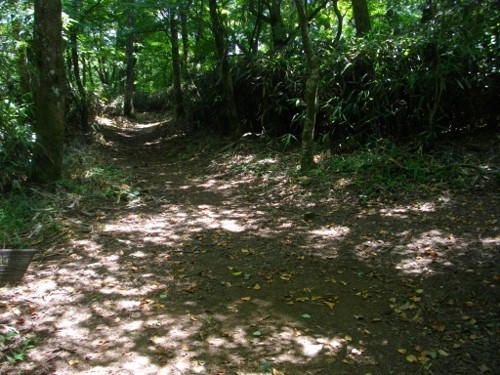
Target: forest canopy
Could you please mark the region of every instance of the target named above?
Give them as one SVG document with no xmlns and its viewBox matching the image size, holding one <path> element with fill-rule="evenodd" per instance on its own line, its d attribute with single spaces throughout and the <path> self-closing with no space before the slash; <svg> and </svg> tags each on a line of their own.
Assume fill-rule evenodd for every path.
<svg viewBox="0 0 500 375">
<path fill-rule="evenodd" d="M 65 86 L 65 135 L 93 132 L 93 117 L 100 114 L 133 116 L 135 112 L 172 110 L 199 130 L 237 136 L 249 132 L 275 137 L 298 137 L 309 115 L 313 126 L 309 135 L 317 141 L 329 139 L 331 151 L 338 152 L 374 138 L 387 138 L 394 142 L 413 143 L 416 149 L 432 148 L 441 139 L 496 126 L 499 118 L 497 102 L 499 89 L 498 59 L 499 6 L 497 1 L 453 0 L 321 0 L 301 2 L 274 0 L 221 1 L 177 0 L 62 0 Z M 0 164 L 1 171 L 0 190 L 30 174 L 35 133 L 36 113 L 33 107 L 36 75 L 33 4 L 26 0 L 7 0 L 0 4 Z M 308 62 L 307 42 L 318 64 L 318 83 L 309 107 L 305 93 L 312 71 Z M 300 16 L 303 7 L 303 26 Z"/>
</svg>

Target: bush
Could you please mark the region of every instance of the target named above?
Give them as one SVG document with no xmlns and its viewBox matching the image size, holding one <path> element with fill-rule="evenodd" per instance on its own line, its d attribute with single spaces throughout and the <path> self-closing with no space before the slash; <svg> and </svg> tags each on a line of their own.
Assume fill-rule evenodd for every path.
<svg viewBox="0 0 500 375">
<path fill-rule="evenodd" d="M 12 185 L 26 179 L 29 174 L 32 158 L 32 149 L 34 138 L 31 126 L 27 122 L 28 116 L 31 109 L 31 105 L 20 105 L 5 99 L 0 104 L 0 171 L 0 192 L 10 189 Z"/>
</svg>

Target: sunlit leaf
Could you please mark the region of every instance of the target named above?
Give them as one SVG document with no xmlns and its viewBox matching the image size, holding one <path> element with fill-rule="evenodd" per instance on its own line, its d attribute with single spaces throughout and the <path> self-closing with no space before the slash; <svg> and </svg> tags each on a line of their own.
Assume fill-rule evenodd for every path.
<svg viewBox="0 0 500 375">
<path fill-rule="evenodd" d="M 302 314 L 302 318 L 309 319 L 311 318 L 311 315 L 307 313 L 303 313 L 305 314 Z"/>
<path fill-rule="evenodd" d="M 407 352 L 407 350 L 403 348 L 398 349 L 396 350 L 401 354 L 406 354 Z"/>
<path fill-rule="evenodd" d="M 251 299 L 251 297 L 249 296 L 245 296 L 247 297 L 241 297 L 240 300 L 245 302 L 246 301 L 250 301 Z"/>
<path fill-rule="evenodd" d="M 411 355 L 406 356 L 406 360 L 411 363 L 417 362 L 417 357 L 415 355 L 409 354 Z"/>
<path fill-rule="evenodd" d="M 445 350 L 440 349 L 437 351 L 440 356 L 447 357 L 449 356 L 449 352 L 448 354 Z"/>
<path fill-rule="evenodd" d="M 335 303 L 326 301 L 322 302 L 330 309 L 333 309 L 335 305 Z"/>
<path fill-rule="evenodd" d="M 252 333 L 253 336 L 258 337 L 262 336 L 262 332 L 259 330 L 255 331 Z"/>
</svg>

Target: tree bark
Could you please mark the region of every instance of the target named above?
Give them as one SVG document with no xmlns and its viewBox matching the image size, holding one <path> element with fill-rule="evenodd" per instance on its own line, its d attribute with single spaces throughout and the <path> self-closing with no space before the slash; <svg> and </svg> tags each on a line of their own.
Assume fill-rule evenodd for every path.
<svg viewBox="0 0 500 375">
<path fill-rule="evenodd" d="M 269 15 L 269 22 L 271 29 L 274 50 L 278 51 L 282 49 L 286 46 L 288 39 L 287 40 L 286 28 L 283 19 L 281 11 L 281 0 L 271 0 L 268 5 Z"/>
<path fill-rule="evenodd" d="M 353 12 L 356 30 L 356 36 L 361 37 L 367 33 L 371 30 L 371 25 L 369 12 L 367 2 L 367 0 L 352 0 Z"/>
<path fill-rule="evenodd" d="M 222 22 L 217 6 L 217 0 L 209 0 L 209 6 L 212 25 L 212 30 L 214 37 L 219 60 L 221 81 L 223 86 L 223 96 L 225 104 L 225 110 L 227 125 L 226 124 L 222 130 L 238 134 L 240 130 L 238 115 L 234 98 L 234 92 L 231 74 L 226 38 Z"/>
<path fill-rule="evenodd" d="M 78 93 L 77 102 L 78 109 L 80 113 L 81 129 L 85 132 L 90 132 L 89 119 L 89 114 L 86 91 L 80 75 L 79 58 L 78 44 L 77 33 L 77 28 L 73 25 L 69 31 L 69 36 L 71 48 L 71 63 L 73 70 L 73 74 L 74 78 L 77 88 Z"/>
<path fill-rule="evenodd" d="M 34 37 L 36 72 L 35 87 L 35 126 L 36 140 L 31 177 L 32 181 L 42 183 L 52 182 L 61 178 L 62 172 L 65 103 L 64 98 L 65 78 L 63 54 L 62 33 L 61 0 L 34 0 Z"/>
<path fill-rule="evenodd" d="M 309 76 L 306 83 L 305 102 L 306 100 L 306 115 L 304 121 L 302 136 L 301 171 L 306 172 L 314 168 L 315 164 L 313 156 L 315 126 L 318 100 L 318 95 L 320 62 L 319 58 L 315 55 L 313 45 L 310 39 L 309 35 L 308 18 L 306 12 L 305 6 L 302 0 L 294 0 L 297 8 L 299 19 L 299 24 L 301 32 L 304 51 L 307 59 L 308 69 Z"/>
<path fill-rule="evenodd" d="M 181 37 L 182 39 L 182 51 L 181 70 L 183 78 L 186 79 L 188 74 L 188 69 L 189 47 L 189 37 L 188 33 L 187 14 L 186 8 L 189 4 L 185 5 L 181 5 L 179 10 L 180 10 Z"/>
<path fill-rule="evenodd" d="M 134 91 L 135 69 L 135 63 L 134 50 L 135 38 L 134 33 L 135 19 L 132 7 L 134 3 L 134 0 L 129 0 L 129 8 L 127 16 L 127 32 L 125 53 L 126 55 L 126 76 L 124 92 L 124 115 L 128 117 L 134 115 L 133 99 Z"/>
<path fill-rule="evenodd" d="M 173 81 L 174 91 L 175 109 L 177 117 L 182 118 L 185 114 L 184 109 L 183 98 L 183 94 L 181 84 L 181 62 L 179 48 L 178 26 L 178 22 L 176 13 L 176 9 L 172 8 L 170 11 L 170 36 L 171 40 L 172 60 Z"/>
</svg>

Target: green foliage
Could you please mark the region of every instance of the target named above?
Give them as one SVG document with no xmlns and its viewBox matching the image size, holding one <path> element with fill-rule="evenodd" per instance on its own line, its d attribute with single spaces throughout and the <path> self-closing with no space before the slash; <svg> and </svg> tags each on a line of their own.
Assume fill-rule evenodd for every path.
<svg viewBox="0 0 500 375">
<path fill-rule="evenodd" d="M 36 336 L 25 336 L 13 327 L 3 325 L 0 329 L 0 363 L 7 361 L 11 363 L 25 362 L 27 359 L 27 351 L 35 346 L 36 340 Z"/>
<path fill-rule="evenodd" d="M 434 20 L 427 24 L 414 23 L 412 32 L 395 34 L 388 38 L 386 34 L 373 34 L 364 39 L 353 40 L 340 46 L 337 55 L 325 60 L 323 70 L 330 73 L 324 75 L 321 109 L 324 124 L 331 124 L 331 131 L 340 128 L 348 134 L 390 137 L 397 140 L 409 140 L 419 136 L 421 144 L 431 145 L 439 136 L 474 130 L 497 122 L 499 115 L 495 103 L 500 83 L 496 68 L 497 47 L 491 32 L 497 23 L 489 12 L 494 13 L 494 2 L 485 2 L 481 5 L 464 1 L 451 4 L 443 2 Z"/>
<path fill-rule="evenodd" d="M 19 105 L 6 99 L 0 103 L 0 171 L 0 193 L 11 188 L 25 179 L 28 174 L 31 165 L 32 149 L 34 138 L 31 127 L 27 122 L 32 106 L 23 104 Z"/>
<path fill-rule="evenodd" d="M 417 191 L 431 191 L 437 188 L 444 190 L 449 189 L 459 189 L 482 188 L 492 183 L 497 183 L 498 175 L 492 162 L 486 162 L 479 160 L 472 154 L 455 154 L 448 150 L 429 154 L 417 154 L 410 150 L 399 147 L 387 141 L 380 140 L 361 151 L 349 155 L 332 157 L 322 164 L 320 170 L 323 175 L 329 175 L 347 180 L 361 194 L 368 197 L 378 196 L 382 194 Z"/>
<path fill-rule="evenodd" d="M 76 208 L 93 210 L 93 207 L 100 207 L 104 202 L 116 204 L 130 201 L 139 197 L 140 192 L 133 188 L 128 174 L 124 171 L 108 165 L 109 163 L 102 160 L 99 152 L 93 148 L 79 145 L 68 147 L 65 159 L 65 174 L 63 179 L 52 186 L 52 190 L 41 190 L 33 187 L 29 188 L 18 185 L 16 189 L 8 193 L 0 195 L 0 247 L 29 248 L 42 241 L 66 236 L 70 231 L 66 226 L 66 213 Z"/>
</svg>

